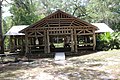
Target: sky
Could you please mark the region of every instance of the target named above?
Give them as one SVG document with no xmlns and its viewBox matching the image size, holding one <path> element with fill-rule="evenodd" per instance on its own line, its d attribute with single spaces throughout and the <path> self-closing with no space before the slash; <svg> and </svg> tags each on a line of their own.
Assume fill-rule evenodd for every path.
<svg viewBox="0 0 120 80">
<path fill-rule="evenodd" d="M 10 6 L 4 6 L 4 5 L 8 4 L 7 2 L 9 2 L 10 4 L 11 0 L 6 0 L 6 1 L 5 0 L 3 0 L 3 3 L 2 4 L 3 4 L 3 6 L 2 6 L 2 11 L 3 11 L 2 16 L 4 18 L 8 16 L 11 16 L 12 14 L 11 15 L 9 9 L 10 9 Z M 8 1 L 6 2 L 6 1 Z"/>
<path fill-rule="evenodd" d="M 4 13 L 2 13 L 2 16 L 4 19 L 5 17 L 12 16 L 12 15 L 9 10 L 10 9 L 10 6 L 8 6 L 6 7 L 6 6 L 2 6 L 2 9 Z M 5 5 L 9 3 L 11 3 L 11 0 L 3 0 L 3 3 L 2 4 Z M 85 5 L 85 4 L 87 0 L 81 0 L 82 1 L 82 5 Z M 8 1 L 6 2 L 6 1 Z M 7 2 L 9 2 L 7 3 Z"/>
</svg>

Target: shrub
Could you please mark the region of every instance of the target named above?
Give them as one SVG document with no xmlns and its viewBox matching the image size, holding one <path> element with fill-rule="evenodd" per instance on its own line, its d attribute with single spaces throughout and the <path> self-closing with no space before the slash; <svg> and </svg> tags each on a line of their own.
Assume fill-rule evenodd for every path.
<svg viewBox="0 0 120 80">
<path fill-rule="evenodd" d="M 97 35 L 97 42 L 96 49 L 99 50 L 106 50 L 104 51 L 111 49 L 120 49 L 120 32 L 115 32 L 111 33 L 107 32 L 105 33 L 104 33 Z"/>
<path fill-rule="evenodd" d="M 103 33 L 98 35 L 97 38 L 97 44 L 96 49 L 99 50 L 109 50 L 110 46 L 111 37 L 110 33 L 106 32 L 108 33 Z"/>
<path fill-rule="evenodd" d="M 110 44 L 111 42 L 111 49 L 120 49 L 120 32 L 115 32 L 111 34 L 112 38 Z"/>
</svg>

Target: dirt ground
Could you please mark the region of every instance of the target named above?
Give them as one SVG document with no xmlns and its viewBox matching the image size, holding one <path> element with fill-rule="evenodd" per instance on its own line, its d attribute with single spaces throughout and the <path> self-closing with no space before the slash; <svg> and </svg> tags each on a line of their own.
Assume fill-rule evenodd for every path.
<svg viewBox="0 0 120 80">
<path fill-rule="evenodd" d="M 112 50 L 110 51 L 105 51 L 95 52 L 90 54 L 79 56 L 66 56 L 66 60 L 64 61 L 64 65 L 63 63 L 57 64 L 55 63 L 54 58 L 47 58 L 31 59 L 31 61 L 20 60 L 19 62 L 10 62 L 2 64 L 1 62 L 0 67 L 0 80 L 120 80 L 120 50 Z"/>
</svg>

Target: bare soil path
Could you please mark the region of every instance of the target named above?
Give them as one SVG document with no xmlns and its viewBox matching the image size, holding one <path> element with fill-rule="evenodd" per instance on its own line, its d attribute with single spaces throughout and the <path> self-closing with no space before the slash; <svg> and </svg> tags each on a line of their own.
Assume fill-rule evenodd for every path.
<svg viewBox="0 0 120 80">
<path fill-rule="evenodd" d="M 64 65 L 55 64 L 53 58 L 44 58 L 34 59 L 33 61 L 29 62 L 21 61 L 14 63 L 12 63 L 0 64 L 0 80 L 120 80 L 120 50 L 114 50 L 110 51 L 102 51 L 94 53 L 92 53 L 87 55 L 72 57 L 74 56 L 68 57 L 66 59 L 66 64 Z"/>
</svg>

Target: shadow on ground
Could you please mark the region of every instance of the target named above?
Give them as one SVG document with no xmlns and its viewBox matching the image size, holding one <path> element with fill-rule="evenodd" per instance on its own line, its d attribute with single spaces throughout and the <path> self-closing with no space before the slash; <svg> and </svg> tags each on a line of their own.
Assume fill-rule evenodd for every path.
<svg viewBox="0 0 120 80">
<path fill-rule="evenodd" d="M 56 52 L 51 52 L 53 53 L 35 53 L 31 54 L 33 53 L 27 55 L 28 58 L 31 59 L 44 58 L 54 58 Z M 65 52 L 66 57 L 68 57 L 81 56 L 91 54 L 96 52 L 98 51 L 88 50 L 82 50 L 76 53 L 72 52 Z"/>
<path fill-rule="evenodd" d="M 110 59 L 110 57 L 114 58 L 115 57 L 116 59 L 116 55 L 120 55 L 118 53 L 117 51 L 115 56 L 115 52 L 114 51 L 114 56 L 112 52 L 104 53 L 105 52 L 97 53 L 95 52 L 97 51 L 81 51 L 77 53 L 72 53 L 66 52 L 66 64 L 64 65 L 58 65 L 54 63 L 54 54 L 56 53 L 46 54 L 36 54 L 29 56 L 29 60 L 31 61 L 28 61 L 28 59 L 24 60 L 22 58 L 17 62 L 9 62 L 2 64 L 0 64 L 1 68 L 0 66 L 0 80 L 12 79 L 29 80 L 35 80 L 39 79 L 41 76 L 42 78 L 41 73 L 45 73 L 47 75 L 51 75 L 52 77 L 52 79 L 50 80 L 117 80 L 118 78 L 118 76 L 111 76 L 113 75 L 103 70 L 102 72 L 102 68 L 107 66 L 109 65 L 107 59 Z M 42 80 L 49 80 L 48 77 L 44 77 L 44 79 Z M 112 64 L 114 63 L 113 61 Z M 120 62 L 115 62 L 118 63 Z M 36 78 L 37 76 L 37 79 Z"/>
</svg>

